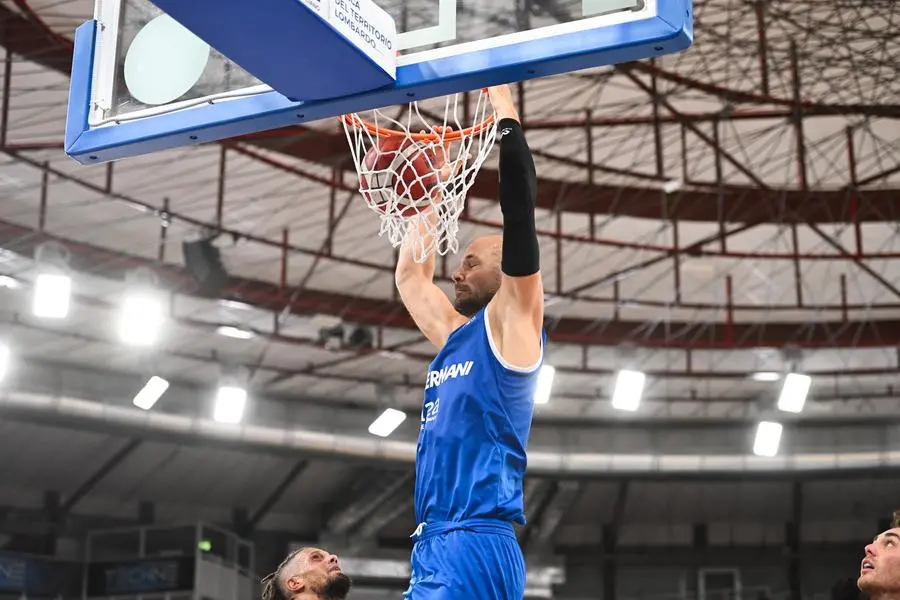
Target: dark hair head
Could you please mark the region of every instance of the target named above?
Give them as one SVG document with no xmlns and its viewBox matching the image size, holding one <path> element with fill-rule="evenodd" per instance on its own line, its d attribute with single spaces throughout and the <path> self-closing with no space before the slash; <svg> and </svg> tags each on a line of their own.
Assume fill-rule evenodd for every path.
<svg viewBox="0 0 900 600">
<path fill-rule="evenodd" d="M 290 600 L 290 595 L 288 595 L 282 585 L 282 570 L 292 561 L 295 556 L 304 550 L 304 548 L 298 548 L 287 555 L 287 556 L 278 566 L 274 571 L 261 579 L 262 589 L 261 600 Z"/>
<path fill-rule="evenodd" d="M 891 528 L 896 528 L 900 527 L 900 510 L 895 510 L 893 513 L 892 517 Z"/>
</svg>

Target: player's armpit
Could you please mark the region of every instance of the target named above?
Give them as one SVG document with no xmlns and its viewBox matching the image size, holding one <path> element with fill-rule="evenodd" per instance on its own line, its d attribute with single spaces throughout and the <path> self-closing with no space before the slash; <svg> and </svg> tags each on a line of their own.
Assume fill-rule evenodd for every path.
<svg viewBox="0 0 900 600">
<path fill-rule="evenodd" d="M 503 275 L 500 288 L 488 307 L 492 336 L 495 347 L 505 362 L 514 367 L 523 369 L 533 367 L 541 359 L 542 349 L 543 310 L 543 287 L 540 273 L 522 277 L 511 277 Z"/>
</svg>

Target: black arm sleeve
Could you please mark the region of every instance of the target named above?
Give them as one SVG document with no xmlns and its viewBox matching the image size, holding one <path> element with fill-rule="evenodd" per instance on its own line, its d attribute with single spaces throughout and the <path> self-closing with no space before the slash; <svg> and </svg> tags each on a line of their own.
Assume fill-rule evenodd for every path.
<svg viewBox="0 0 900 600">
<path fill-rule="evenodd" d="M 515 119 L 502 119 L 496 126 L 500 139 L 499 176 L 499 202 L 503 217 L 503 240 L 501 266 L 503 273 L 512 277 L 522 277 L 535 274 L 540 270 L 540 251 L 536 231 L 534 213 L 537 190 L 537 183 L 535 165 L 520 124 Z"/>
</svg>

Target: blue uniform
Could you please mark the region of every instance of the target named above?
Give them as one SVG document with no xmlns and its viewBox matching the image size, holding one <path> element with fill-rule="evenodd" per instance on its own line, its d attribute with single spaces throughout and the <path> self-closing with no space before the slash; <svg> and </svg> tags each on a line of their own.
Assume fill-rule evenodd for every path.
<svg viewBox="0 0 900 600">
<path fill-rule="evenodd" d="M 403 598 L 409 600 L 464 599 L 495 600 L 522 600 L 525 584 L 525 566 L 512 523 L 525 523 L 522 484 L 526 468 L 526 450 L 533 412 L 533 397 L 541 361 L 531 368 L 523 369 L 507 365 L 493 346 L 489 333 L 487 310 L 483 309 L 465 324 L 454 330 L 432 363 L 427 374 L 416 462 L 415 514 L 419 525 L 414 535 L 411 583 Z"/>
</svg>

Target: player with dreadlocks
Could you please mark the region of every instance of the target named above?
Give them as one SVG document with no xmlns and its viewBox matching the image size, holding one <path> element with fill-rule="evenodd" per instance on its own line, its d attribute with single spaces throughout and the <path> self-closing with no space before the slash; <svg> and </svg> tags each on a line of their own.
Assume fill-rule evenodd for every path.
<svg viewBox="0 0 900 600">
<path fill-rule="evenodd" d="M 262 579 L 262 600 L 345 600 L 352 584 L 350 578 L 342 572 L 337 556 L 319 548 L 305 547 L 291 552 L 273 572 Z"/>
</svg>

